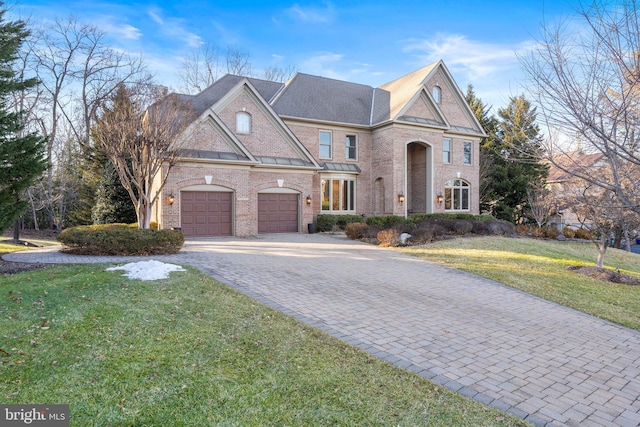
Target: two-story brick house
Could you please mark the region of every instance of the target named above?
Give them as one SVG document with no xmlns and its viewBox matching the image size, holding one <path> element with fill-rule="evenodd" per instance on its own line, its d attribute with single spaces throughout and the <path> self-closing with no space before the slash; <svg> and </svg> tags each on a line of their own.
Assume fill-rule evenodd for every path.
<svg viewBox="0 0 640 427">
<path fill-rule="evenodd" d="M 444 63 L 440 61 L 377 88 L 364 85 L 298 73 L 286 83 L 227 75 L 196 96 L 180 95 L 196 109 L 197 119 L 176 139 L 181 148 L 179 163 L 173 167 L 153 215 L 161 228 L 181 227 L 186 236 L 248 235 L 276 232 L 304 232 L 318 214 L 406 215 L 421 212 L 479 212 L 479 143 L 484 133 Z"/>
</svg>

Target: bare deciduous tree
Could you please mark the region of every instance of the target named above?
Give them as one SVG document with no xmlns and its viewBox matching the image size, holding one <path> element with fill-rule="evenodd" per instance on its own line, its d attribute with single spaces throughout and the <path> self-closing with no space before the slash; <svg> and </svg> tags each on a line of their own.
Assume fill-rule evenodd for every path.
<svg viewBox="0 0 640 427">
<path fill-rule="evenodd" d="M 550 197 L 550 191 L 543 186 L 537 186 L 535 187 L 531 187 L 527 189 L 527 201 L 533 217 L 539 228 L 546 224 L 550 216 L 552 207 Z"/>
<path fill-rule="evenodd" d="M 118 83 L 147 78 L 144 67 L 139 58 L 133 58 L 110 47 L 102 30 L 90 24 L 81 24 L 72 17 L 65 20 L 58 19 L 36 31 L 24 53 L 24 59 L 30 63 L 30 67 L 41 82 L 42 93 L 38 94 L 38 108 L 31 111 L 40 126 L 40 131 L 48 137 L 47 156 L 49 164 L 47 177 L 44 206 L 48 209 L 51 223 L 61 229 L 68 205 L 66 201 L 67 195 L 75 191 L 72 185 L 73 179 L 68 172 L 77 170 L 77 159 L 82 147 L 89 145 L 89 130 L 98 105 L 108 98 Z"/>
<path fill-rule="evenodd" d="M 188 94 L 195 94 L 202 91 L 212 84 L 219 78 L 221 73 L 220 66 L 220 55 L 219 50 L 216 46 L 210 45 L 203 45 L 189 53 L 181 62 L 181 67 L 178 73 L 179 78 L 182 82 L 181 90 Z"/>
<path fill-rule="evenodd" d="M 139 228 L 149 228 L 152 208 L 166 182 L 170 170 L 176 162 L 180 146 L 175 137 L 194 119 L 195 112 L 190 103 L 185 103 L 179 95 L 171 94 L 156 102 L 147 109 L 144 97 L 130 91 L 123 85 L 119 85 L 118 90 L 109 102 L 102 106 L 91 133 L 93 141 L 100 146 L 116 169 L 121 182 L 128 192 L 130 197 L 136 208 Z"/>
<path fill-rule="evenodd" d="M 548 135 L 559 135 L 558 139 L 548 140 L 545 148 L 547 160 L 560 169 L 575 176 L 585 184 L 582 200 L 591 206 L 589 213 L 607 216 L 601 220 L 606 223 L 611 216 L 610 207 L 640 212 L 640 190 L 637 178 L 640 174 L 639 126 L 640 119 L 640 21 L 638 5 L 635 0 L 627 0 L 616 3 L 595 2 L 580 7 L 577 15 L 580 21 L 543 26 L 537 48 L 521 60 L 530 80 L 530 90 L 541 116 L 548 128 Z M 577 150 L 602 154 L 605 166 L 596 171 L 572 161 L 570 153 Z"/>
<path fill-rule="evenodd" d="M 297 71 L 295 66 L 290 65 L 284 68 L 273 66 L 267 67 L 263 70 L 263 74 L 262 78 L 266 80 L 280 82 L 285 82 L 291 78 Z"/>
<path fill-rule="evenodd" d="M 227 48 L 226 59 L 226 73 L 241 76 L 252 76 L 252 67 L 251 56 L 248 51 L 237 47 L 230 46 Z"/>
</svg>

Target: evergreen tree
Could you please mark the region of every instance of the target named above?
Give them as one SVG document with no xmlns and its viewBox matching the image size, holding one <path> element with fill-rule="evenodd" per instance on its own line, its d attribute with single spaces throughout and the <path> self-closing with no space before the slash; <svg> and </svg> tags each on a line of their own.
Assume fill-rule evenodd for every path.
<svg viewBox="0 0 640 427">
<path fill-rule="evenodd" d="M 26 133 L 24 128 L 23 113 L 17 109 L 12 107 L 12 101 L 28 89 L 37 85 L 37 79 L 24 79 L 14 71 L 14 65 L 23 42 L 29 34 L 24 22 L 20 21 L 10 22 L 5 21 L 4 16 L 6 12 L 4 4 L 0 1 L 0 232 L 6 230 L 25 210 L 27 202 L 22 199 L 23 193 L 46 168 L 46 162 L 44 158 L 45 143 L 46 139 L 34 133 Z M 18 240 L 17 230 L 14 230 L 14 239 Z"/>
<path fill-rule="evenodd" d="M 487 136 L 480 143 L 479 159 L 480 173 L 480 212 L 491 212 L 491 202 L 496 199 L 493 182 L 493 169 L 496 143 L 497 121 L 494 117 L 489 115 L 491 107 L 484 104 L 483 102 L 475 93 L 472 85 L 468 85 L 465 98 L 467 102 L 483 129 Z"/>
<path fill-rule="evenodd" d="M 536 121 L 537 115 L 536 111 L 525 98 L 523 94 L 517 97 L 512 97 L 508 106 L 498 110 L 499 119 L 495 142 L 492 152 L 493 160 L 491 183 L 493 195 L 490 211 L 496 218 L 516 223 L 529 219 L 527 189 L 544 187 L 548 173 L 548 166 L 541 162 L 541 149 L 542 138 Z"/>
<path fill-rule="evenodd" d="M 106 161 L 103 168 L 102 179 L 98 182 L 95 198 L 95 204 L 92 210 L 92 219 L 94 224 L 125 223 L 129 224 L 137 222 L 136 212 L 127 191 L 122 184 L 119 177 L 112 164 L 108 161 Z"/>
</svg>

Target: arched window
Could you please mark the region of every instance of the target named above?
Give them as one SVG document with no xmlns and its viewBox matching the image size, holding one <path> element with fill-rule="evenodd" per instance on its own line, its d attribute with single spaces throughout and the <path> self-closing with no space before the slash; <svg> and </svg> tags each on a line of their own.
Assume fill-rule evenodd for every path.
<svg viewBox="0 0 640 427">
<path fill-rule="evenodd" d="M 238 112 L 236 115 L 236 133 L 242 133 L 247 134 L 251 133 L 251 115 L 245 112 Z"/>
<path fill-rule="evenodd" d="M 445 210 L 460 210 L 464 211 L 469 210 L 470 200 L 470 185 L 465 181 L 460 179 L 456 179 L 445 182 Z"/>
<path fill-rule="evenodd" d="M 440 87 L 436 86 L 434 86 L 432 90 L 432 95 L 435 102 L 439 104 L 441 101 L 441 91 Z"/>
</svg>

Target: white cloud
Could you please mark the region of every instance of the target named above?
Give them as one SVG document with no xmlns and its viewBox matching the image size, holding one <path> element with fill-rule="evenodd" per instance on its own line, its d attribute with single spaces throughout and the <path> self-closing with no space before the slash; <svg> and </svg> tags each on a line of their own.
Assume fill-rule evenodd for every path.
<svg viewBox="0 0 640 427">
<path fill-rule="evenodd" d="M 534 43 L 529 40 L 514 44 L 492 43 L 469 39 L 465 35 L 440 33 L 432 38 L 418 40 L 414 39 L 405 41 L 402 51 L 416 56 L 421 66 L 437 61 L 442 59 L 456 79 L 462 90 L 466 91 L 466 85 L 471 83 L 480 97 L 489 104 L 498 107 L 506 105 L 509 97 L 522 92 L 523 76 L 518 57 L 531 49 Z"/>
<path fill-rule="evenodd" d="M 131 25 L 126 24 L 120 25 L 105 22 L 99 26 L 108 33 L 117 37 L 122 38 L 128 40 L 137 40 L 142 37 L 142 33 L 140 29 Z"/>
<path fill-rule="evenodd" d="M 303 7 L 296 3 L 291 7 L 285 10 L 285 14 L 297 21 L 303 23 L 329 23 L 333 21 L 335 17 L 335 9 L 331 3 L 326 3 L 326 7 L 322 8 L 314 7 Z"/>
<path fill-rule="evenodd" d="M 424 63 L 432 63 L 442 58 L 449 68 L 461 71 L 471 80 L 477 80 L 505 70 L 505 68 L 513 68 L 518 66 L 516 51 L 521 49 L 522 45 L 504 45 L 471 40 L 462 35 L 450 34 L 437 34 L 434 38 L 422 40 L 410 40 L 402 50 L 407 53 L 416 53 Z"/>
<path fill-rule="evenodd" d="M 185 43 L 190 47 L 194 48 L 202 45 L 203 41 L 202 37 L 185 29 L 185 20 L 177 18 L 167 18 L 162 16 L 162 12 L 159 8 L 148 9 L 148 15 L 158 26 L 158 31 L 169 38 L 176 40 L 180 40 Z"/>
<path fill-rule="evenodd" d="M 330 52 L 322 52 L 303 60 L 299 67 L 301 71 L 311 74 L 333 78 L 338 79 L 345 79 L 343 72 L 335 71 L 340 68 L 340 64 L 344 57 L 344 55 Z"/>
</svg>

